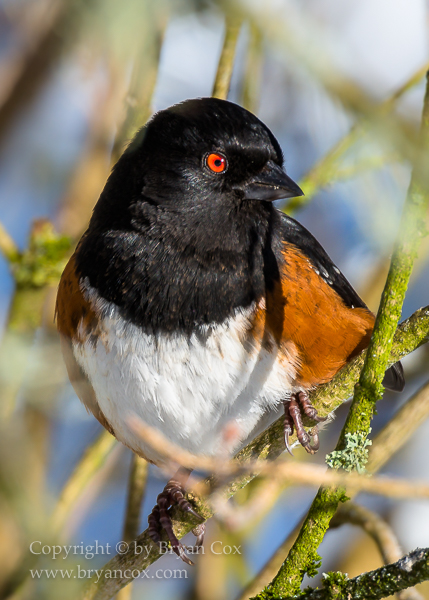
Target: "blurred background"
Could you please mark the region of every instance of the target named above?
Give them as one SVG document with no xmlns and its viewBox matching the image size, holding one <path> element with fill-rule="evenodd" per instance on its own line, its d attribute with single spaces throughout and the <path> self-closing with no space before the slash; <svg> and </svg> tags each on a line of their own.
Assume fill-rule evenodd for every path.
<svg viewBox="0 0 429 600">
<path fill-rule="evenodd" d="M 112 165 L 136 131 L 152 113 L 188 98 L 211 95 L 227 31 L 234 63 L 228 98 L 251 109 L 271 128 L 283 148 L 287 173 L 302 186 L 306 197 L 278 207 L 292 214 L 314 234 L 373 311 L 377 309 L 409 181 L 424 93 L 424 74 L 429 63 L 428 3 L 423 0 L 308 0 L 222 1 L 196 0 L 86 0 L 0 0 L 0 323 L 2 334 L 0 357 L 0 597 L 27 598 L 76 598 L 86 579 L 31 577 L 28 569 L 99 569 L 114 553 L 85 558 L 82 552 L 61 560 L 29 553 L 30 542 L 114 546 L 123 534 L 131 453 L 108 437 L 92 416 L 88 415 L 68 383 L 52 319 L 58 277 L 85 227 Z M 228 525 L 216 519 L 209 522 L 206 546 L 214 540 L 241 547 L 241 555 L 203 555 L 191 569 L 166 555 L 151 569 L 186 569 L 187 577 L 137 580 L 124 597 L 211 600 L 242 598 L 243 590 L 307 512 L 316 489 L 287 487 L 274 490 L 261 508 Z M 347 525 L 329 532 L 322 546 L 322 571 L 341 570 L 353 576 L 383 564 L 373 541 L 358 529 Z M 360 495 L 359 502 L 381 514 L 393 527 L 405 552 L 429 544 L 429 504 Z M 385 396 L 374 421 L 373 434 L 383 427 L 410 395 L 428 379 L 429 351 L 424 346 L 404 360 L 407 384 L 403 394 Z M 414 478 L 429 478 L 426 443 L 429 427 L 426 422 L 384 468 L 384 472 Z M 429 243 L 421 249 L 403 309 L 404 319 L 429 302 Z M 323 462 L 325 453 L 333 450 L 347 410 L 345 405 L 321 435 L 321 451 L 310 459 L 298 448 L 295 459 Z M 146 528 L 146 519 L 167 478 L 155 468 L 149 467 L 138 532 Z M 255 481 L 233 499 L 239 510 L 259 490 Z M 429 587 L 422 585 L 419 592 L 429 598 Z M 143 482 L 146 467 L 139 465 Z"/>
</svg>

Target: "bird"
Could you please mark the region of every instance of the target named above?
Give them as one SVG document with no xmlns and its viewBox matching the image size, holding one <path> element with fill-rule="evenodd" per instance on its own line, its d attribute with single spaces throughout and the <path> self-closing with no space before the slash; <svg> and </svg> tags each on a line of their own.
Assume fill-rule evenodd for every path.
<svg viewBox="0 0 429 600">
<path fill-rule="evenodd" d="M 69 379 L 83 404 L 113 436 L 143 458 L 161 467 L 165 458 L 130 427 L 129 417 L 134 415 L 182 448 L 197 455 L 216 456 L 237 451 L 284 413 L 285 448 L 290 451 L 289 438 L 295 428 L 299 442 L 312 455 L 318 448 L 318 436 L 311 437 L 303 427 L 302 414 L 317 422 L 323 421 L 309 400 L 309 391 L 328 381 L 349 361 L 367 347 L 376 319 L 313 235 L 297 221 L 274 206 L 273 201 L 303 195 L 301 188 L 286 174 L 282 149 L 270 129 L 252 113 L 231 101 L 197 97 L 157 112 L 138 132 L 117 161 L 96 204 L 88 226 L 61 276 L 56 303 L 56 320 Z M 167 509 L 174 504 L 199 517 L 185 496 L 184 481 L 190 472 L 182 467 L 163 489 L 148 519 L 150 537 L 159 543 L 164 530 L 175 553 L 191 564 L 184 547 L 175 536 Z M 400 392 L 404 386 L 403 368 L 398 362 L 386 371 L 384 386 Z M 204 525 L 196 527 L 197 545 L 203 544 Z"/>
</svg>

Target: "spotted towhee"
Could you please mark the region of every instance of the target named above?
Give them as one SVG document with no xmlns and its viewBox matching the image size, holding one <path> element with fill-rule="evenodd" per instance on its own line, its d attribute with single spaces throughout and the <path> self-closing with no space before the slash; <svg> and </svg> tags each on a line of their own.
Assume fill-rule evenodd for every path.
<svg viewBox="0 0 429 600">
<path fill-rule="evenodd" d="M 217 455 L 227 443 L 232 453 L 268 425 L 285 409 L 285 441 L 295 427 L 300 443 L 311 453 L 318 449 L 302 426 L 301 411 L 316 421 L 320 420 L 307 395 L 312 388 L 331 379 L 340 368 L 368 345 L 375 318 L 314 237 L 304 227 L 275 208 L 271 201 L 303 194 L 299 187 L 284 173 L 281 147 L 269 129 L 249 111 L 224 100 L 208 98 L 187 101 L 156 114 L 138 133 L 115 166 L 96 205 L 87 230 L 62 275 L 57 298 L 57 322 L 69 376 L 79 398 L 104 427 L 135 452 L 155 464 L 162 464 L 162 457 L 129 427 L 129 416 L 134 414 L 178 445 L 195 454 Z M 191 511 L 178 482 L 173 479 L 167 485 L 148 520 L 151 536 L 156 541 L 164 527 L 175 551 L 186 560 L 182 547 L 174 535 L 166 509 L 174 502 Z M 402 368 L 399 362 L 386 372 L 384 385 L 400 391 L 404 384 Z"/>
</svg>

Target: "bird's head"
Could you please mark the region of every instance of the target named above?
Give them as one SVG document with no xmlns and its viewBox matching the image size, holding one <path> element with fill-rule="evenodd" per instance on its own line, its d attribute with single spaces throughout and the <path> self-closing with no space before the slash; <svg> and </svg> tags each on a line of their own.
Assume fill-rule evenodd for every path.
<svg viewBox="0 0 429 600">
<path fill-rule="evenodd" d="M 204 98 L 187 101 L 157 113 L 137 137 L 128 150 L 129 154 L 136 153 L 144 157 L 144 180 L 143 195 L 161 203 L 181 202 L 185 204 L 211 200 L 215 201 L 218 196 L 231 200 L 263 200 L 268 201 L 302 195 L 302 190 L 282 171 L 283 157 L 279 144 L 271 132 L 261 121 L 248 111 L 233 103 L 215 98 Z"/>
<path fill-rule="evenodd" d="M 300 188 L 283 171 L 283 156 L 279 145 L 273 134 L 260 120 L 247 110 L 231 102 L 213 98 L 200 98 L 186 101 L 159 112 L 139 131 L 115 167 L 100 200 L 98 213 L 106 215 L 106 203 L 110 205 L 108 211 L 112 220 L 118 218 L 120 212 L 130 207 L 135 216 L 147 214 L 148 208 L 172 215 L 179 221 L 207 228 L 213 222 L 220 223 L 230 215 L 245 211 L 250 205 L 261 207 L 274 200 L 302 195 Z"/>
</svg>

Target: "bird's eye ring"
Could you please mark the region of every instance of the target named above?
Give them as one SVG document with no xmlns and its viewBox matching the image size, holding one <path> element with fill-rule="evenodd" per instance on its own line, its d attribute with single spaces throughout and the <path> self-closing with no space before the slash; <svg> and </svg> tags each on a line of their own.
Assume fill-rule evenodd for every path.
<svg viewBox="0 0 429 600">
<path fill-rule="evenodd" d="M 225 171 L 227 167 L 227 162 L 226 157 L 219 153 L 209 153 L 205 158 L 205 162 L 207 166 L 212 172 L 217 173 L 221 173 Z"/>
</svg>

